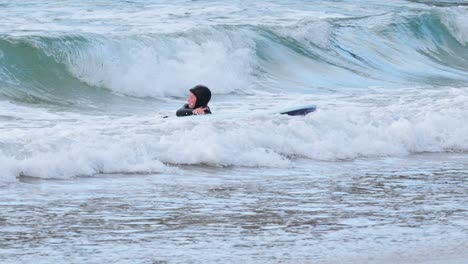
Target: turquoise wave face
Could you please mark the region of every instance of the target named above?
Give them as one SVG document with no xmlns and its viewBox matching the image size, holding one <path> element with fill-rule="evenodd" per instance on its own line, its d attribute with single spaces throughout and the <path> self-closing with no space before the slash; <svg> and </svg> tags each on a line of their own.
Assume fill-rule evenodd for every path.
<svg viewBox="0 0 468 264">
<path fill-rule="evenodd" d="M 466 28 L 461 22 L 468 9 L 461 8 L 447 12 L 439 9 L 414 9 L 403 12 L 385 12 L 373 15 L 308 18 L 283 25 L 269 25 L 255 22 L 239 25 L 218 24 L 168 33 L 124 33 L 113 32 L 109 34 L 61 32 L 48 35 L 0 35 L 0 97 L 27 104 L 48 104 L 66 107 L 80 107 L 118 98 L 134 97 L 160 99 L 185 96 L 187 89 L 195 84 L 202 83 L 214 88 L 217 94 L 249 94 L 259 92 L 297 92 L 306 94 L 354 89 L 365 91 L 368 87 L 385 89 L 397 86 L 420 85 L 430 85 L 465 86 L 468 80 L 468 42 Z"/>
<path fill-rule="evenodd" d="M 89 84 L 81 79 L 79 73 L 73 72 L 74 59 L 80 58 L 80 54 L 92 45 L 89 37 L 70 35 L 71 36 L 53 37 L 49 38 L 36 36 L 16 38 L 6 37 L 0 38 L 0 97 L 14 102 L 29 105 L 46 106 L 64 109 L 70 108 L 84 110 L 108 109 L 111 105 L 119 105 L 123 106 L 137 103 L 134 98 L 124 98 L 111 92 L 103 86 Z M 94 58 L 88 57 L 90 61 L 81 65 L 85 68 Z"/>
<path fill-rule="evenodd" d="M 69 38 L 60 39 L 30 38 L 10 39 L 9 37 L 0 39 L 0 48 L 2 55 L 0 62 L 1 71 L 0 80 L 0 92 L 3 96 L 16 101 L 33 104 L 48 104 L 65 105 L 74 103 L 72 98 L 88 94 L 84 90 L 88 87 L 67 71 L 66 66 L 52 56 L 49 52 L 51 46 L 67 42 Z M 57 50 L 55 56 L 62 55 Z"/>
</svg>

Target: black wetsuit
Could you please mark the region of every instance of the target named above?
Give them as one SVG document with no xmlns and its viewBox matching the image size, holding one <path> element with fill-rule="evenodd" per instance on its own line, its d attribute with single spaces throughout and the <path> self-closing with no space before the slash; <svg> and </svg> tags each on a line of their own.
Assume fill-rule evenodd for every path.
<svg viewBox="0 0 468 264">
<path fill-rule="evenodd" d="M 193 115 L 192 111 L 200 107 L 206 107 L 205 114 L 211 114 L 211 110 L 208 106 L 208 102 L 210 101 L 211 97 L 211 92 L 206 86 L 200 85 L 198 85 L 189 90 L 196 96 L 197 99 L 194 108 L 189 108 L 187 103 L 181 108 L 177 110 L 176 115 L 177 116 L 179 117 L 184 116 L 188 116 Z"/>
<path fill-rule="evenodd" d="M 182 108 L 178 109 L 176 113 L 176 116 L 180 117 L 183 116 L 188 116 L 193 115 L 192 111 L 195 110 L 188 107 L 188 104 L 184 104 Z M 207 105 L 206 107 L 205 114 L 211 114 L 210 108 Z"/>
</svg>

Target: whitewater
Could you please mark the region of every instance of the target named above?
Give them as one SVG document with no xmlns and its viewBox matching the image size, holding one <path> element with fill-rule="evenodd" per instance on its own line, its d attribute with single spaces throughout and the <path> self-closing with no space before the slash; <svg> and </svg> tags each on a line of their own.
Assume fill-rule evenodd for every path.
<svg viewBox="0 0 468 264">
<path fill-rule="evenodd" d="M 18 3 L 0 0 L 0 199 L 0 263 L 59 262 L 88 263 L 220 263 L 463 263 L 468 257 L 468 131 L 468 3 L 464 1 L 299 1 L 185 1 L 25 1 Z M 210 116 L 175 117 L 175 111 L 185 103 L 189 89 L 198 84 L 207 85 L 213 93 Z M 301 117 L 279 115 L 276 110 L 307 104 L 317 105 L 317 111 Z"/>
</svg>

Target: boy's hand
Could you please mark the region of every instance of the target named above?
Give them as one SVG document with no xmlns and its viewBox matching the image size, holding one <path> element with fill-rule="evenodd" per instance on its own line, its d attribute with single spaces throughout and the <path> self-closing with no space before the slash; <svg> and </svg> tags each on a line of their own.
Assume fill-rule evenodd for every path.
<svg viewBox="0 0 468 264">
<path fill-rule="evenodd" d="M 205 107 L 200 107 L 195 109 L 191 112 L 195 115 L 203 115 L 205 114 L 205 110 L 208 108 Z"/>
</svg>

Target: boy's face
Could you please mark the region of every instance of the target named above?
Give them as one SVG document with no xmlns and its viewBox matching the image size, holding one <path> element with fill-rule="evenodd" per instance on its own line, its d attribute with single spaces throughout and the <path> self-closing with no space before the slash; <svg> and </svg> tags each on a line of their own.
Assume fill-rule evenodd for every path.
<svg viewBox="0 0 468 264">
<path fill-rule="evenodd" d="M 197 98 L 192 92 L 189 92 L 189 95 L 187 100 L 188 106 L 189 108 L 193 109 L 195 106 Z"/>
</svg>

